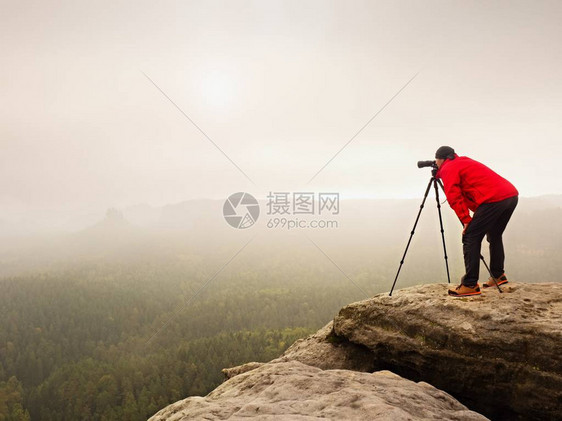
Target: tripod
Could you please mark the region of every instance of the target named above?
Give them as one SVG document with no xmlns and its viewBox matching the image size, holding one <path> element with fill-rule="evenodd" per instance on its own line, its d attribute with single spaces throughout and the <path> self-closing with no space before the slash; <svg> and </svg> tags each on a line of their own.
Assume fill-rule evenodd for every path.
<svg viewBox="0 0 562 421">
<path fill-rule="evenodd" d="M 391 297 L 394 289 L 408 250 L 426 200 L 432 185 L 433 185 L 435 192 L 436 203 L 438 211 L 444 255 L 445 264 L 447 273 L 448 283 L 450 283 L 450 275 L 444 233 L 438 186 L 439 185 L 444 193 L 444 187 L 440 179 L 436 178 L 437 171 L 438 169 L 435 163 L 432 166 L 432 175 L 426 188 L 423 200 L 418 213 L 402 258 L 391 289 L 389 295 Z M 497 283 L 496 279 L 493 276 L 484 258 L 481 253 L 480 257 L 494 282 L 500 293 L 503 292 Z"/>
</svg>

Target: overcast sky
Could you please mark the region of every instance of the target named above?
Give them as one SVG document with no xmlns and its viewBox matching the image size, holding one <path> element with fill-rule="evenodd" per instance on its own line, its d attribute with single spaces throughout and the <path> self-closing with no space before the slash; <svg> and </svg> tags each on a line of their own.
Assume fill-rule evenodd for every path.
<svg viewBox="0 0 562 421">
<path fill-rule="evenodd" d="M 562 82 L 562 2 L 452 1 L 147 1 L 67 2 L 42 0 L 1 2 L 0 218 L 28 211 L 101 209 L 145 203 L 157 206 L 193 198 L 224 198 L 236 191 L 249 191 L 261 199 L 270 191 L 337 191 L 344 197 L 422 197 L 430 173 L 416 168 L 416 160 L 432 159 L 437 148 L 449 144 L 460 154 L 479 160 L 510 180 L 524 197 L 561 192 Z M 399 94 L 309 183 L 310 179 L 401 89 Z M 170 101 L 171 99 L 194 123 L 190 122 Z M 158 91 L 146 75 L 170 98 Z"/>
</svg>

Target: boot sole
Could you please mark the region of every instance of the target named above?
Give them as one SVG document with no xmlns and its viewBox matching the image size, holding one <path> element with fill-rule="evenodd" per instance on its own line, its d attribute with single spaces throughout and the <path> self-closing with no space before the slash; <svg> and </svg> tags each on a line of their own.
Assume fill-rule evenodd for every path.
<svg viewBox="0 0 562 421">
<path fill-rule="evenodd" d="M 456 297 L 464 297 L 477 296 L 481 295 L 481 292 L 466 293 L 462 294 L 452 293 L 450 290 L 448 293 L 449 296 Z"/>
</svg>

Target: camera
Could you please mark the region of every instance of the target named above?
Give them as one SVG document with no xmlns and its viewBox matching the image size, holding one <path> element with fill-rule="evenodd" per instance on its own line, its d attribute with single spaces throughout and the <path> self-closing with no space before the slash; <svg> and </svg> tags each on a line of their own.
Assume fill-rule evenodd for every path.
<svg viewBox="0 0 562 421">
<path fill-rule="evenodd" d="M 432 168 L 436 169 L 437 167 L 436 161 L 434 160 L 428 160 L 424 161 L 418 161 L 417 164 L 418 168 L 432 167 Z"/>
</svg>

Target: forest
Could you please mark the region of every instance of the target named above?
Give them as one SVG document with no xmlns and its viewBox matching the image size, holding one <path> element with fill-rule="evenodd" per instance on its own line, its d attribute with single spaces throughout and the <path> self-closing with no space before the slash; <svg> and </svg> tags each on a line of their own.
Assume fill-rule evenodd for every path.
<svg viewBox="0 0 562 421">
<path fill-rule="evenodd" d="M 207 274 L 203 267 L 187 261 L 184 265 L 159 267 L 151 263 L 136 263 L 132 266 L 120 262 L 79 265 L 74 269 L 2 279 L 0 302 L 0 419 L 11 420 L 29 419 L 40 420 L 82 419 L 135 420 L 145 419 L 162 407 L 189 395 L 205 395 L 222 381 L 221 369 L 252 361 L 268 361 L 278 356 L 297 339 L 313 332 L 326 323 L 342 305 L 359 297 L 358 293 L 337 282 L 320 282 L 300 277 L 284 277 L 280 271 L 272 271 L 267 280 L 249 272 L 237 273 L 210 286 L 188 306 L 185 302 L 190 293 L 201 287 Z M 299 272 L 296 266 L 284 273 Z"/>
</svg>

